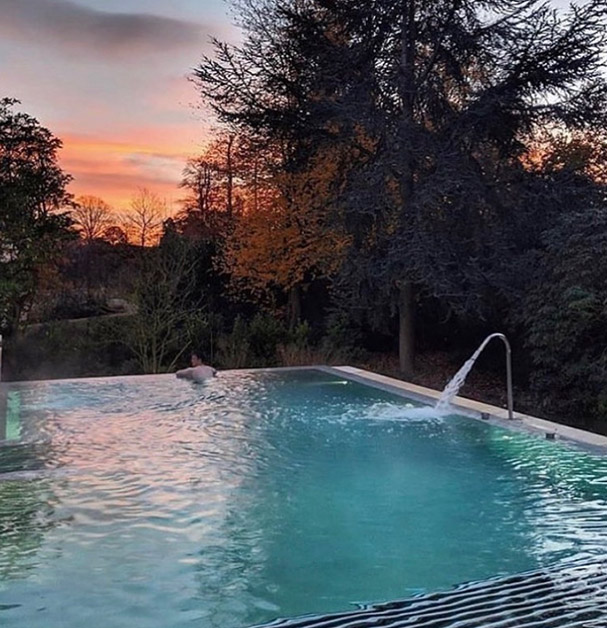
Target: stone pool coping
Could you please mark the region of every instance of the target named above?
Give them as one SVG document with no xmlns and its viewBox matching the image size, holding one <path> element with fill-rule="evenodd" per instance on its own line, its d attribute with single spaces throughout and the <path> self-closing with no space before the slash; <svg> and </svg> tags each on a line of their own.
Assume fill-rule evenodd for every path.
<svg viewBox="0 0 607 628">
<path fill-rule="evenodd" d="M 559 441 L 601 454 L 607 455 L 607 437 L 522 413 L 514 411 L 514 419 L 510 420 L 506 409 L 458 396 L 453 399 L 451 406 L 459 414 L 508 429 L 527 432 L 552 440 Z M 427 404 L 434 404 L 440 396 L 440 391 L 348 365 L 341 366 L 311 365 L 302 366 L 243 369 L 232 369 L 223 371 L 228 373 L 265 372 L 283 372 L 303 370 L 316 370 L 377 388 Z M 17 388 L 34 384 L 49 383 L 94 381 L 100 383 L 120 380 L 125 381 L 133 380 L 144 381 L 167 377 L 174 377 L 173 373 L 165 374 L 59 379 L 7 382 L 0 382 L 5 385 Z"/>
<path fill-rule="evenodd" d="M 507 428 L 536 434 L 550 440 L 555 440 L 582 447 L 593 452 L 607 455 L 607 437 L 583 430 L 514 411 L 514 419 L 509 420 L 507 409 L 458 396 L 453 399 L 451 406 L 460 414 Z M 319 370 L 372 386 L 425 403 L 434 404 L 441 395 L 439 391 L 373 372 L 350 366 L 340 366 L 336 367 L 318 366 Z"/>
</svg>

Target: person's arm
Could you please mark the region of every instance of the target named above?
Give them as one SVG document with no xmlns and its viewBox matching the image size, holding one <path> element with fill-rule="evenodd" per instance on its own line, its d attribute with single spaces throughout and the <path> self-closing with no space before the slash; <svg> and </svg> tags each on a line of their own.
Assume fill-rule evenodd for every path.
<svg viewBox="0 0 607 628">
<path fill-rule="evenodd" d="M 192 376 L 193 368 L 184 368 L 186 369 L 179 370 L 175 373 L 177 378 L 191 378 Z"/>
</svg>

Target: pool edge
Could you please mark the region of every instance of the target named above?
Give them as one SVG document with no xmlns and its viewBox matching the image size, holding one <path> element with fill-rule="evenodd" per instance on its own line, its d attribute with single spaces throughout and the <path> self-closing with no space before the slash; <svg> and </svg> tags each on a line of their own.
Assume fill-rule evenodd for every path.
<svg viewBox="0 0 607 628">
<path fill-rule="evenodd" d="M 607 455 L 607 437 L 580 429 L 518 412 L 514 413 L 514 419 L 510 420 L 506 409 L 458 396 L 452 402 L 453 408 L 459 413 L 471 418 L 513 430 L 522 431 L 581 447 L 592 452 Z M 434 404 L 440 396 L 440 391 L 349 365 L 334 366 L 322 365 L 234 369 L 227 369 L 221 372 L 230 373 L 280 372 L 316 370 L 338 376 L 428 404 Z M 94 381 L 100 383 L 107 381 L 148 381 L 160 378 L 174 377 L 174 372 L 173 373 L 148 374 L 40 380 L 2 381 L 0 385 L 17 388 L 34 384 Z"/>
<path fill-rule="evenodd" d="M 580 429 L 518 412 L 514 412 L 514 419 L 508 419 L 507 409 L 457 396 L 451 404 L 456 411 L 468 417 L 510 429 L 532 433 L 549 439 L 580 446 L 596 453 L 607 454 L 607 437 Z M 315 367 L 325 372 L 343 376 L 348 379 L 369 385 L 423 402 L 433 404 L 440 398 L 440 391 L 355 367 L 345 365 L 333 367 L 321 366 Z"/>
</svg>

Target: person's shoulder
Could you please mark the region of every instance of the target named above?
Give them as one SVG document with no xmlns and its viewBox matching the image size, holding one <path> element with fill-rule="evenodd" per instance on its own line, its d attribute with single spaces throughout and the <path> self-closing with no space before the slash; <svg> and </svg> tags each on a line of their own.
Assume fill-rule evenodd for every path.
<svg viewBox="0 0 607 628">
<path fill-rule="evenodd" d="M 193 378 L 199 381 L 213 377 L 215 375 L 215 371 L 212 367 L 205 365 L 199 365 L 193 369 Z"/>
</svg>

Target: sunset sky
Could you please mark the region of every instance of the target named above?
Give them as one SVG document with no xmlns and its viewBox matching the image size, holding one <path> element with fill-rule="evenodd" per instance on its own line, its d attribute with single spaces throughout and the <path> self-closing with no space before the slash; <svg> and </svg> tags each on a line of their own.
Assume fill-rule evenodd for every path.
<svg viewBox="0 0 607 628">
<path fill-rule="evenodd" d="M 73 193 L 99 195 L 118 209 L 126 206 L 138 187 L 149 187 L 173 203 L 182 195 L 177 186 L 186 157 L 200 151 L 210 122 L 197 106 L 197 93 L 186 77 L 208 48 L 210 36 L 234 40 L 238 33 L 231 25 L 227 5 L 220 0 L 89 0 L 0 0 L 0 95 L 21 99 L 20 108 L 36 117 L 65 143 L 60 157 L 62 166 L 75 177 L 70 189 Z"/>
<path fill-rule="evenodd" d="M 118 209 L 128 206 L 129 199 L 139 187 L 149 187 L 174 204 L 181 196 L 177 186 L 186 157 L 200 152 L 210 122 L 197 107 L 197 93 L 187 77 L 209 46 L 210 36 L 236 41 L 239 32 L 231 25 L 227 3 L 219 0 L 0 0 L 0 96 L 15 97 L 22 101 L 21 109 L 35 116 L 63 140 L 62 165 L 75 178 L 71 188 L 72 193 L 98 195 Z M 554 2 L 565 6 L 566 0 Z"/>
</svg>

